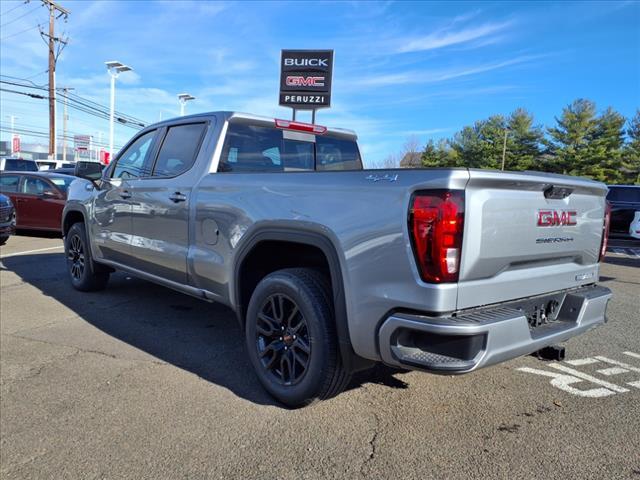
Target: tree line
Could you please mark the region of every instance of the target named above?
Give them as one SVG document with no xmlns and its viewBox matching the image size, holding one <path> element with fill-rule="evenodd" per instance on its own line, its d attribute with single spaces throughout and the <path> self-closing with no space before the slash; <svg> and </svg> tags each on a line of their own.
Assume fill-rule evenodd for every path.
<svg viewBox="0 0 640 480">
<path fill-rule="evenodd" d="M 459 167 L 501 169 L 504 160 L 504 170 L 533 170 L 587 177 L 611 184 L 640 184 L 640 108 L 630 120 L 610 107 L 598 114 L 595 103 L 586 99 L 578 99 L 565 107 L 553 126 L 547 127 L 536 124 L 531 113 L 520 107 L 507 116 L 495 115 L 465 127 L 450 138 L 427 142 L 421 155 L 422 167 Z"/>
</svg>

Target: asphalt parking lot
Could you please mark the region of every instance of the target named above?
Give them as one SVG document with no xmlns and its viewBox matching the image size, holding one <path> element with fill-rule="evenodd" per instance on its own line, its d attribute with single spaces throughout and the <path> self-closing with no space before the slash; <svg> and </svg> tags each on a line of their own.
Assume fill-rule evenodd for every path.
<svg viewBox="0 0 640 480">
<path fill-rule="evenodd" d="M 543 362 L 530 356 L 458 378 L 379 369 L 359 375 L 345 393 L 307 409 L 287 410 L 278 405 L 261 389 L 246 358 L 240 332 L 230 311 L 121 274 L 113 275 L 107 291 L 84 295 L 72 290 L 66 279 L 60 239 L 13 236 L 0 252 L 0 475 L 3 479 L 26 478 L 192 478 L 506 478 L 640 478 L 640 254 L 629 246 L 609 255 L 600 280 L 614 292 L 607 325 L 568 342 L 566 362 Z"/>
</svg>

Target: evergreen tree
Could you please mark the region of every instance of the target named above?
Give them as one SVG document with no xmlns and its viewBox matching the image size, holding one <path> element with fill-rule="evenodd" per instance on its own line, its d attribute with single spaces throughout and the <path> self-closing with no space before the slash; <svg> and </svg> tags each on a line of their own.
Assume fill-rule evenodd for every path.
<svg viewBox="0 0 640 480">
<path fill-rule="evenodd" d="M 541 126 L 534 125 L 534 120 L 531 114 L 524 109 L 520 108 L 514 111 L 510 116 L 508 120 L 508 129 L 505 170 L 533 170 L 540 169 L 540 159 L 542 154 L 541 147 L 544 136 Z"/>
<path fill-rule="evenodd" d="M 422 154 L 422 166 L 427 168 L 442 167 L 455 167 L 460 166 L 456 152 L 449 146 L 449 142 L 445 139 L 440 139 L 437 144 L 432 140 L 428 141 Z"/>
<path fill-rule="evenodd" d="M 629 120 L 629 126 L 626 132 L 629 140 L 625 147 L 623 152 L 625 175 L 626 183 L 631 183 L 640 184 L 640 109 L 638 109 L 634 117 Z"/>
<path fill-rule="evenodd" d="M 596 108 L 594 103 L 585 99 L 579 99 L 564 108 L 560 118 L 556 118 L 557 126 L 547 129 L 550 137 L 548 152 L 552 157 L 550 166 L 554 172 L 580 175 L 590 163 L 591 152 L 590 154 L 591 142 L 598 126 L 596 115 Z"/>
<path fill-rule="evenodd" d="M 451 142 L 451 146 L 456 155 L 459 159 L 460 165 L 472 168 L 485 168 L 498 169 L 501 167 L 503 146 L 506 123 L 504 117 L 497 115 L 486 120 L 478 121 L 471 127 L 467 126 L 461 131 L 456 134 Z"/>
<path fill-rule="evenodd" d="M 587 163 L 582 168 L 579 174 L 601 181 L 611 183 L 618 183 L 624 181 L 625 174 L 623 156 L 625 118 L 610 107 L 596 119 L 596 128 L 589 143 Z"/>
</svg>

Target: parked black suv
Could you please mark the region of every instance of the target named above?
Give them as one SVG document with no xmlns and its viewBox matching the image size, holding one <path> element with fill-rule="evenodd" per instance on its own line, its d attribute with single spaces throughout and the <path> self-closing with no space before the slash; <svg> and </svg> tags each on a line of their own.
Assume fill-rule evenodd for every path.
<svg viewBox="0 0 640 480">
<path fill-rule="evenodd" d="M 629 227 L 634 217 L 636 211 L 640 211 L 640 186 L 636 185 L 611 185 L 607 196 L 607 200 L 610 204 L 611 208 L 611 217 L 610 230 L 611 234 L 622 235 L 629 235 Z"/>
<path fill-rule="evenodd" d="M 16 218 L 15 217 L 15 209 L 9 197 L 0 194 L 0 245 L 4 245 L 11 234 L 15 233 Z"/>
</svg>

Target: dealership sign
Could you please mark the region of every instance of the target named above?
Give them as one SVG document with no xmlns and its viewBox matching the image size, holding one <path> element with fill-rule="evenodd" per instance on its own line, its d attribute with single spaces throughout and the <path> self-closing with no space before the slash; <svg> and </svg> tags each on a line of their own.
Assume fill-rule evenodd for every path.
<svg viewBox="0 0 640 480">
<path fill-rule="evenodd" d="M 281 59 L 281 71 L 279 101 L 279 105 L 299 109 L 312 110 L 329 107 L 331 102 L 331 85 L 333 65 L 333 50 L 282 50 Z"/>
<path fill-rule="evenodd" d="M 19 135 L 15 134 L 12 137 L 12 147 L 11 149 L 12 153 L 19 153 L 21 150 L 21 140 Z"/>
</svg>

